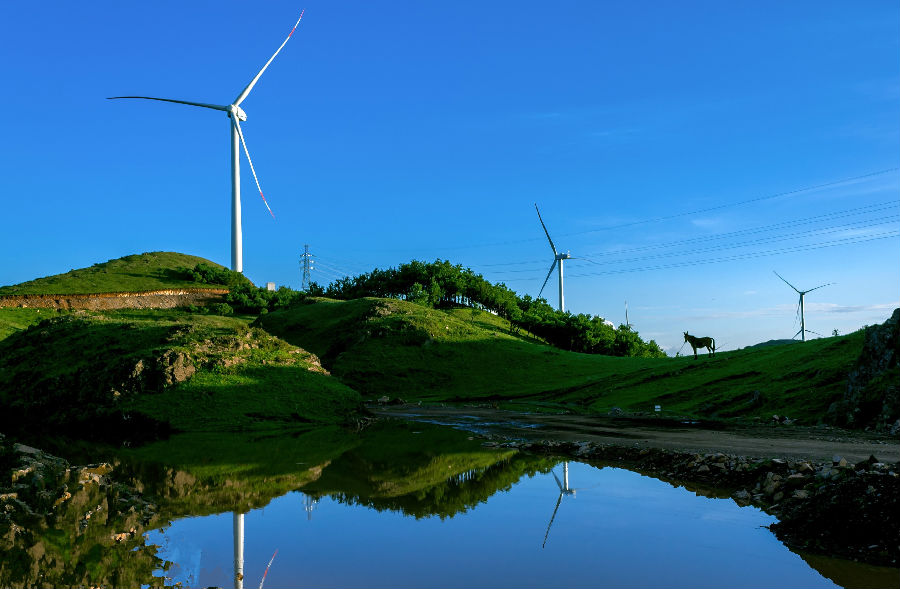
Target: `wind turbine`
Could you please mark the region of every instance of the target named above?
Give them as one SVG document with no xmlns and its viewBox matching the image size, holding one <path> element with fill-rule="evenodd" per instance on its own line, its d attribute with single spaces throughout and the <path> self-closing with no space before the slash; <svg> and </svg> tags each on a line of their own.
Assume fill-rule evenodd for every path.
<svg viewBox="0 0 900 589">
<path fill-rule="evenodd" d="M 818 286 L 814 288 L 803 291 L 801 291 L 795 287 L 774 270 L 773 271 L 778 277 L 799 294 L 799 306 L 801 321 L 801 326 L 799 332 L 792 337 L 795 337 L 799 334 L 801 335 L 801 341 L 805 341 L 805 333 L 808 331 L 817 335 L 822 335 L 805 328 L 804 305 L 804 296 L 808 293 L 820 288 L 834 284 L 835 283 L 829 283 Z"/>
<path fill-rule="evenodd" d="M 247 120 L 247 115 L 239 105 L 245 100 L 264 72 L 292 36 L 303 16 L 302 10 L 300 17 L 285 40 L 263 67 L 250 82 L 229 105 L 219 105 L 171 99 L 142 96 L 123 96 L 111 97 L 107 99 L 144 99 L 176 103 L 206 108 L 225 112 L 230 120 L 231 142 L 232 217 L 231 268 L 237 272 L 242 272 L 242 243 L 241 220 L 240 183 L 240 148 L 242 146 L 258 189 L 267 209 L 274 219 L 274 214 L 263 195 L 239 122 Z"/>
<path fill-rule="evenodd" d="M 564 282 L 563 261 L 567 259 L 572 259 L 569 253 L 558 253 L 546 227 L 541 217 L 538 207 L 535 202 L 535 207 L 540 221 L 549 242 L 554 255 L 554 259 L 539 293 L 537 298 L 539 298 L 551 275 L 555 267 L 558 265 L 559 291 L 559 310 L 564 313 Z"/>
</svg>

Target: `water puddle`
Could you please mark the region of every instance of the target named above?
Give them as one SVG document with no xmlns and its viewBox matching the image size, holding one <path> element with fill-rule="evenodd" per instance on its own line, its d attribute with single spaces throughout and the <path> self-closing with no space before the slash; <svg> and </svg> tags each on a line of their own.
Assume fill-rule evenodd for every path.
<svg viewBox="0 0 900 589">
<path fill-rule="evenodd" d="M 884 586 L 886 578 L 896 580 L 897 571 L 790 552 L 767 528 L 775 519 L 753 507 L 740 508 L 730 499 L 712 499 L 632 471 L 528 454 L 511 449 L 486 448 L 464 431 L 419 422 L 379 424 L 356 436 L 336 428 L 267 436 L 187 435 L 115 455 L 117 480 L 139 489 L 156 504 L 150 516 L 115 507 L 124 495 L 89 495 L 62 509 L 53 528 L 32 530 L 30 546 L 15 545 L 0 557 L 0 586 L 62 585 L 276 587 L 847 587 Z"/>
<path fill-rule="evenodd" d="M 404 504 L 421 505 L 419 497 L 405 498 L 293 492 L 244 515 L 228 514 L 181 520 L 148 535 L 149 542 L 160 545 L 163 558 L 178 563 L 168 571 L 169 581 L 189 586 L 233 586 L 235 522 L 243 528 L 243 570 L 245 586 L 258 586 L 273 554 L 278 551 L 264 582 L 266 587 L 312 586 L 321 587 L 777 587 L 831 587 L 836 586 L 779 543 L 765 527 L 775 519 L 753 508 L 740 508 L 728 500 L 707 499 L 629 471 L 560 461 L 547 472 L 535 472 L 472 506 L 463 501 L 456 512 L 430 515 Z M 470 480 L 477 484 L 477 472 Z"/>
</svg>

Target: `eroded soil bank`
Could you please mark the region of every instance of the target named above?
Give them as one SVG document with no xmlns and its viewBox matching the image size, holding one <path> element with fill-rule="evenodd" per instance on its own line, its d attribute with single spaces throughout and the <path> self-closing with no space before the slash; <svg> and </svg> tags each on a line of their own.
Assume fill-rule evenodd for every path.
<svg viewBox="0 0 900 589">
<path fill-rule="evenodd" d="M 802 428 L 790 426 L 738 426 L 643 418 L 578 416 L 507 412 L 481 407 L 438 407 L 398 406 L 372 408 L 380 416 L 440 423 L 467 429 L 490 440 L 486 444 L 570 457 L 583 461 L 626 467 L 709 496 L 733 498 L 739 505 L 755 505 L 780 519 L 771 529 L 790 548 L 897 568 L 900 559 L 900 444 L 895 438 L 828 428 Z"/>
</svg>

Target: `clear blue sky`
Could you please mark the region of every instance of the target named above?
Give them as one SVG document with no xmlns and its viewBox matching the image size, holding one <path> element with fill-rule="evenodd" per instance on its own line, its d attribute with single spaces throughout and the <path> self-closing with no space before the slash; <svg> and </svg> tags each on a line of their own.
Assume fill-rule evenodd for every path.
<svg viewBox="0 0 900 589">
<path fill-rule="evenodd" d="M 304 2 L 57 2 L 9 4 L 0 23 L 0 78 L 4 94 L 4 130 L 1 144 L 0 284 L 11 284 L 143 251 L 179 251 L 230 264 L 229 127 L 224 113 L 150 101 L 106 101 L 107 96 L 138 94 L 228 105 L 270 56 L 305 7 L 303 23 L 242 106 L 249 116 L 242 129 L 276 221 L 267 214 L 243 162 L 244 271 L 253 281 L 299 286 L 302 245 L 311 244 L 318 282 L 414 260 L 450 259 L 523 293 L 537 294 L 553 258 L 532 206 L 537 202 L 557 246 L 579 258 L 566 266 L 566 308 L 624 322 L 624 300 L 636 330 L 673 352 L 681 348 L 683 331 L 714 336 L 725 349 L 795 334 L 797 295 L 771 272 L 775 269 L 800 289 L 836 282 L 807 295 L 807 327 L 825 335 L 885 320 L 900 297 L 900 3 L 887 1 L 835 2 L 381 2 L 308 0 Z M 555 276 L 543 294 L 556 305 Z"/>
</svg>

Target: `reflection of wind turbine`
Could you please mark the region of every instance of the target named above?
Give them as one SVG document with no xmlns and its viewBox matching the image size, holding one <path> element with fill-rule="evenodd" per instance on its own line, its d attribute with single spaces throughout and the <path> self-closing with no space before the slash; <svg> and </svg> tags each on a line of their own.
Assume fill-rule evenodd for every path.
<svg viewBox="0 0 900 589">
<path fill-rule="evenodd" d="M 309 495 L 302 492 L 304 499 L 304 509 L 307 515 L 307 519 L 310 520 L 312 519 L 312 513 L 315 509 L 319 500 Z"/>
<path fill-rule="evenodd" d="M 244 513 L 233 512 L 233 529 L 234 563 L 234 589 L 243 589 L 244 548 Z"/>
<path fill-rule="evenodd" d="M 563 261 L 567 259 L 572 259 L 569 253 L 558 253 L 546 227 L 542 219 L 536 203 L 535 207 L 540 221 L 549 242 L 554 255 L 554 260 L 549 270 L 544 282 L 538 295 L 539 298 L 551 275 L 555 267 L 558 265 L 559 291 L 559 311 L 565 311 L 564 305 L 563 266 Z"/>
<path fill-rule="evenodd" d="M 226 112 L 231 121 L 231 157 L 232 201 L 232 255 L 231 260 L 232 270 L 242 273 L 242 243 L 241 220 L 240 183 L 240 147 L 242 147 L 262 198 L 269 212 L 274 216 L 263 194 L 251 160 L 239 122 L 248 120 L 246 113 L 241 109 L 240 105 L 247 97 L 263 73 L 291 37 L 303 16 L 302 11 L 300 17 L 288 36 L 264 66 L 234 100 L 231 105 L 218 105 L 163 98 L 159 98 L 144 96 L 117 96 L 109 99 L 145 99 L 176 103 L 212 109 Z"/>
<path fill-rule="evenodd" d="M 552 469 L 551 472 L 559 488 L 560 492 L 550 521 L 547 529 L 542 547 L 545 547 L 551 527 L 561 503 L 564 495 L 575 497 L 576 493 L 579 488 L 569 488 L 568 461 L 564 461 L 563 466 L 563 482 L 558 478 Z"/>
<path fill-rule="evenodd" d="M 818 286 L 814 288 L 803 291 L 801 291 L 795 287 L 780 275 L 773 270 L 773 271 L 778 277 L 799 294 L 799 308 L 801 323 L 800 331 L 792 337 L 797 335 L 801 335 L 801 341 L 805 341 L 805 333 L 808 332 L 818 335 L 822 335 L 805 328 L 804 303 L 804 295 L 820 288 L 834 284 L 835 283 L 829 283 Z"/>
</svg>

